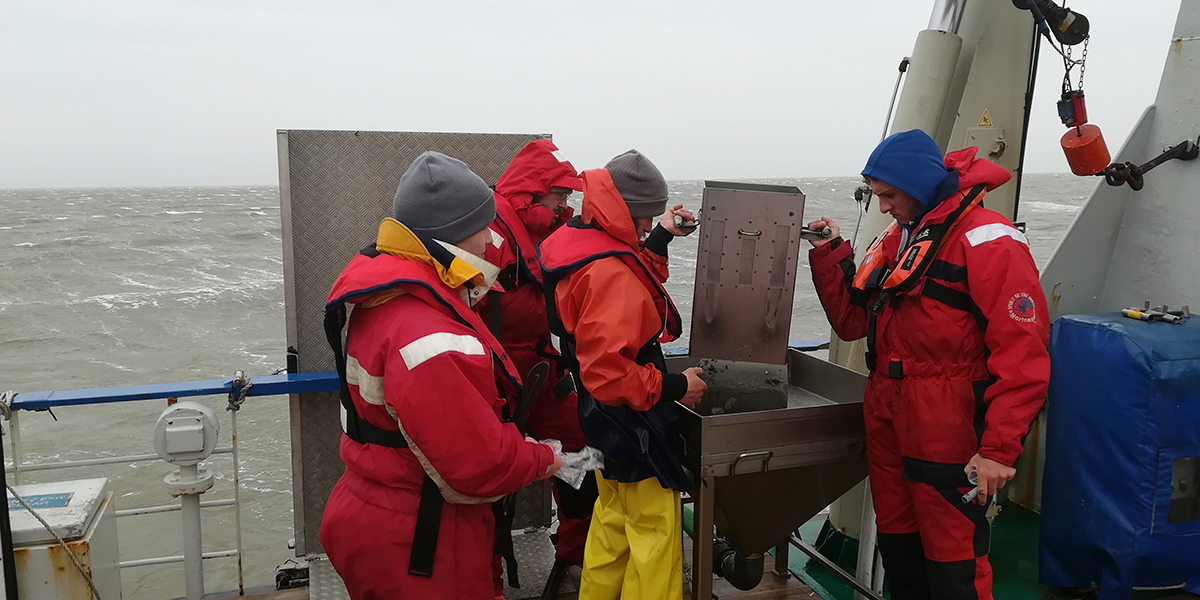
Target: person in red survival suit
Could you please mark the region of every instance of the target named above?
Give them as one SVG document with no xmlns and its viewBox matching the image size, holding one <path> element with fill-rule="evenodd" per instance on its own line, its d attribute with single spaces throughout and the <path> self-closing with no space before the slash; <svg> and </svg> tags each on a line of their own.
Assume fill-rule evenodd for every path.
<svg viewBox="0 0 1200 600">
<path fill-rule="evenodd" d="M 914 130 L 888 136 L 872 153 L 862 173 L 879 202 L 879 210 L 897 219 L 870 246 L 857 268 L 850 245 L 840 238 L 838 226 L 828 217 L 811 222 L 809 228 L 831 227 L 834 236 L 813 242 L 810 261 L 814 283 L 834 332 L 845 341 L 867 337 L 868 384 L 864 400 L 869 473 L 878 528 L 878 543 L 893 599 L 991 600 L 992 572 L 987 560 L 991 527 L 985 515 L 988 498 L 1013 477 L 1025 434 L 1044 401 L 1050 376 L 1048 313 L 1026 237 L 1002 215 L 982 206 L 984 195 L 1011 179 L 1009 171 L 976 156 L 975 146 L 942 156 L 934 141 L 922 131 Z M 976 471 L 979 488 L 978 503 L 963 503 L 962 496 L 972 488 L 966 474 Z"/>
<path fill-rule="evenodd" d="M 667 278 L 667 244 L 685 233 L 672 223 L 676 215 L 693 222 L 693 216 L 679 204 L 667 210 L 668 187 L 657 166 L 633 149 L 611 160 L 604 169 L 584 171 L 583 213 L 550 235 L 537 249 L 545 283 L 550 328 L 577 384 L 580 420 L 589 445 L 601 450 L 605 457 L 586 546 L 579 598 L 585 600 L 628 598 L 680 598 L 682 593 L 681 507 L 678 492 L 689 487 L 681 466 L 683 446 L 676 402 L 693 407 L 706 389 L 698 368 L 668 374 L 660 343 L 677 337 L 681 331 L 679 316 L 662 284 Z M 661 215 L 660 224 L 651 231 L 656 216 Z"/>
<path fill-rule="evenodd" d="M 491 559 L 497 546 L 503 547 L 509 527 L 495 522 L 496 501 L 538 479 L 553 476 L 561 463 L 552 448 L 521 436 L 513 424 L 500 421 L 500 408 L 518 392 L 519 375 L 506 353 L 470 306 L 484 296 L 499 270 L 482 259 L 495 213 L 492 191 L 460 161 L 430 151 L 418 157 L 401 178 L 393 205 L 394 218 L 383 219 L 376 242 L 351 260 L 334 283 L 326 309 L 326 332 L 335 353 L 342 382 L 343 434 L 339 449 L 347 470 L 332 491 L 323 516 L 319 539 L 353 599 L 398 598 L 493 598 Z M 344 356 L 340 337 L 349 310 Z"/>
<path fill-rule="evenodd" d="M 539 362 L 549 359 L 553 367 L 539 394 L 532 403 L 527 418 L 528 432 L 536 439 L 559 439 L 565 452 L 582 450 L 587 444 L 579 424 L 576 394 L 566 369 L 551 346 L 541 272 L 537 262 L 536 247 L 550 232 L 571 218 L 574 210 L 565 203 L 572 191 L 582 191 L 582 180 L 551 140 L 533 140 L 519 151 L 495 186 L 497 215 L 490 227 L 494 234 L 485 254 L 487 260 L 501 268 L 497 289 L 486 296 L 476 309 L 508 353 L 520 373 L 526 374 Z M 579 491 L 557 478 L 553 487 L 559 522 L 556 534 L 556 558 L 566 564 L 581 565 L 592 509 L 597 496 L 594 476 L 590 474 Z"/>
</svg>

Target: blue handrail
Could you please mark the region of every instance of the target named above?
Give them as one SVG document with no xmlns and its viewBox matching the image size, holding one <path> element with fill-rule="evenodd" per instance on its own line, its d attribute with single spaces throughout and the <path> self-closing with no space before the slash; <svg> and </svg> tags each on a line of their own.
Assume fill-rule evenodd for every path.
<svg viewBox="0 0 1200 600">
<path fill-rule="evenodd" d="M 201 381 L 65 391 L 46 391 L 15 394 L 10 407 L 14 410 L 43 410 L 64 406 L 97 404 L 156 399 L 240 393 L 242 386 L 235 386 L 232 378 Z M 247 396 L 264 396 L 335 391 L 340 388 L 336 371 L 254 376 Z M 789 347 L 801 351 L 814 351 L 829 343 L 826 339 L 789 341 Z M 687 347 L 665 348 L 664 353 L 669 357 L 687 356 Z"/>
<path fill-rule="evenodd" d="M 15 394 L 11 405 L 13 410 L 42 410 L 63 406 L 108 403 L 167 398 L 212 395 L 223 395 L 240 392 L 242 386 L 234 386 L 233 377 L 221 380 L 209 380 L 190 382 L 65 391 L 49 391 Z M 339 384 L 336 371 L 258 376 L 253 378 L 248 396 L 261 396 L 329 391 L 337 391 Z"/>
</svg>

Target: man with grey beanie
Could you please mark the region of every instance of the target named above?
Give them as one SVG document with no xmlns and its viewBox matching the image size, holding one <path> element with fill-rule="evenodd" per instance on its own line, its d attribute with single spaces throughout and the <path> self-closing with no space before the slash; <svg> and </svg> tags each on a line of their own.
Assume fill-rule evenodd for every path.
<svg viewBox="0 0 1200 600">
<path fill-rule="evenodd" d="M 695 218 L 679 204 L 667 209 L 669 187 L 658 168 L 642 154 L 633 149 L 612 159 L 603 169 L 584 171 L 582 214 L 554 232 L 539 247 L 550 326 L 577 385 L 581 426 L 589 444 L 606 455 L 586 544 L 579 598 L 677 598 L 682 596 L 681 512 L 678 492 L 689 487 L 682 469 L 682 442 L 677 403 L 694 407 L 706 388 L 697 368 L 668 374 L 660 342 L 676 338 L 681 332 L 680 317 L 662 284 L 667 278 L 667 244 L 675 237 L 687 234 L 673 223 L 676 216 L 692 222 Z"/>
<path fill-rule="evenodd" d="M 536 480 L 551 477 L 562 463 L 552 448 L 521 436 L 514 424 L 500 421 L 500 408 L 519 394 L 520 377 L 504 350 L 470 306 L 485 294 L 499 271 L 482 259 L 496 210 L 491 189 L 461 161 L 429 151 L 419 156 L 402 176 L 393 203 L 393 216 L 382 221 L 375 244 L 354 257 L 335 281 L 326 306 L 325 326 L 341 379 L 342 438 L 339 452 L 347 468 L 332 492 L 323 515 L 319 539 L 352 598 L 493 598 L 492 557 L 498 543 L 503 550 L 509 525 L 497 522 L 495 502 Z"/>
</svg>

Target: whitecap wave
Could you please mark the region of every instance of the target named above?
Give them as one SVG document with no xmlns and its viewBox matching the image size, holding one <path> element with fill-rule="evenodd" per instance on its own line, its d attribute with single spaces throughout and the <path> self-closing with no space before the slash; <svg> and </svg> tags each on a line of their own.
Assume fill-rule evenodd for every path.
<svg viewBox="0 0 1200 600">
<path fill-rule="evenodd" d="M 1021 202 L 1020 209 L 1029 209 L 1048 212 L 1071 213 L 1078 213 L 1082 207 L 1075 205 L 1051 202 L 1037 201 L 1031 202 Z"/>
</svg>

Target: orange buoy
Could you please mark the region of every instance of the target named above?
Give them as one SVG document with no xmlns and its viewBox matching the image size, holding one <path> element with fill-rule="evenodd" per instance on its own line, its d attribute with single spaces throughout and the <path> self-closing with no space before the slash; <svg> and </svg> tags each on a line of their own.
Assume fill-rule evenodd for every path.
<svg viewBox="0 0 1200 600">
<path fill-rule="evenodd" d="M 1090 124 L 1085 124 L 1067 131 L 1061 138 L 1061 144 L 1073 174 L 1084 176 L 1094 175 L 1104 170 L 1110 164 L 1110 155 L 1100 130 L 1097 126 Z"/>
</svg>

